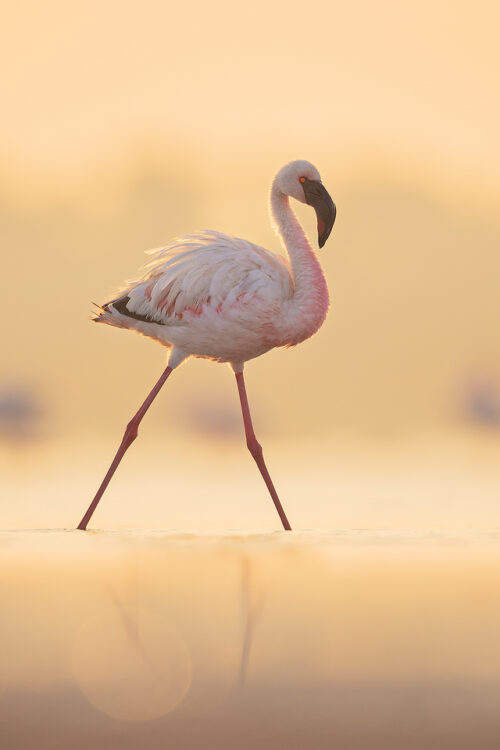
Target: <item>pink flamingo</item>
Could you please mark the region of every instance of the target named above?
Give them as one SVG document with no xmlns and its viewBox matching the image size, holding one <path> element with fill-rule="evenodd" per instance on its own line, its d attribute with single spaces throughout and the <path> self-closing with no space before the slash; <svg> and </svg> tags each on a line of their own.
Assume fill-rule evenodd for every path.
<svg viewBox="0 0 500 750">
<path fill-rule="evenodd" d="M 93 320 L 121 328 L 131 329 L 151 338 L 171 349 L 167 367 L 136 414 L 127 425 L 121 444 L 96 494 L 77 529 L 85 530 L 107 486 L 127 449 L 137 436 L 139 424 L 172 371 L 191 355 L 229 363 L 235 373 L 240 399 L 247 445 L 263 477 L 285 530 L 291 528 L 264 461 L 261 447 L 256 438 L 251 419 L 243 374 L 244 363 L 276 347 L 296 345 L 314 334 L 322 325 L 329 307 L 328 289 L 320 264 L 302 228 L 289 204 L 289 196 L 314 207 L 317 217 L 319 248 L 324 245 L 331 232 L 336 216 L 335 205 L 322 183 L 317 169 L 309 161 L 297 160 L 286 165 L 275 175 L 270 194 L 270 212 L 274 227 L 289 256 L 289 260 L 242 239 L 211 231 L 183 237 L 168 247 L 150 251 L 152 258 L 138 278 L 129 282 L 116 298 L 101 307 Z"/>
</svg>

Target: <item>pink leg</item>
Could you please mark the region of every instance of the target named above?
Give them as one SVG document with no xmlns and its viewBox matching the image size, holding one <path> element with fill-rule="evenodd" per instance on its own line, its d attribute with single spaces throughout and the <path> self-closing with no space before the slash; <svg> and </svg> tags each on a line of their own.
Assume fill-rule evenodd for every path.
<svg viewBox="0 0 500 750">
<path fill-rule="evenodd" d="M 102 496 L 126 451 L 132 443 L 137 438 L 139 424 L 170 374 L 173 370 L 169 365 L 163 373 L 136 414 L 127 425 L 122 441 L 108 471 L 88 509 L 77 528 L 80 530 L 86 530 L 88 524 Z"/>
<path fill-rule="evenodd" d="M 247 444 L 251 454 L 256 462 L 262 476 L 270 493 L 285 530 L 292 530 L 285 513 L 277 494 L 266 466 L 263 457 L 262 447 L 257 440 L 253 429 L 245 386 L 243 372 L 237 372 L 236 376 L 242 411 Z"/>
</svg>

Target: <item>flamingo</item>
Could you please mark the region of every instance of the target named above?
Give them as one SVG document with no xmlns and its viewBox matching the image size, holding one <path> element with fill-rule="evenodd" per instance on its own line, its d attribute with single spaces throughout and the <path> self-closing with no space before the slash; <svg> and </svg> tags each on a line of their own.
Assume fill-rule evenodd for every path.
<svg viewBox="0 0 500 750">
<path fill-rule="evenodd" d="M 335 205 L 322 183 L 318 170 L 309 161 L 297 160 L 289 163 L 278 171 L 272 183 L 269 202 L 272 224 L 288 255 L 288 259 L 242 239 L 213 231 L 207 231 L 182 237 L 169 246 L 147 252 L 152 256 L 137 278 L 128 282 L 114 299 L 103 305 L 92 319 L 97 322 L 132 330 L 155 340 L 170 350 L 166 368 L 137 412 L 127 425 L 119 448 L 96 494 L 77 529 L 85 530 L 103 494 L 125 453 L 137 436 L 139 424 L 173 370 L 191 355 L 229 364 L 235 373 L 241 407 L 247 446 L 261 473 L 285 530 L 291 527 L 265 464 L 262 450 L 253 428 L 243 374 L 244 363 L 276 347 L 293 346 L 312 336 L 324 322 L 329 306 L 328 287 L 319 262 L 289 202 L 289 197 L 313 207 L 317 216 L 318 242 L 320 249 L 329 237 L 336 215 Z"/>
</svg>

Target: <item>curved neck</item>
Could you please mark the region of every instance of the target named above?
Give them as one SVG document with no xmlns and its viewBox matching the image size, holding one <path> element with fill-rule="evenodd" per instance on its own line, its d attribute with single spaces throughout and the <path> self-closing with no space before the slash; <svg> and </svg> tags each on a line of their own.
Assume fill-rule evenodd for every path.
<svg viewBox="0 0 500 750">
<path fill-rule="evenodd" d="M 321 319 L 320 325 L 326 314 L 329 304 L 328 291 L 325 279 L 319 262 L 298 220 L 289 203 L 289 197 L 282 192 L 274 181 L 271 189 L 270 200 L 270 211 L 273 224 L 282 243 L 290 258 L 295 289 L 294 301 L 300 304 L 300 308 L 311 307 Z"/>
</svg>

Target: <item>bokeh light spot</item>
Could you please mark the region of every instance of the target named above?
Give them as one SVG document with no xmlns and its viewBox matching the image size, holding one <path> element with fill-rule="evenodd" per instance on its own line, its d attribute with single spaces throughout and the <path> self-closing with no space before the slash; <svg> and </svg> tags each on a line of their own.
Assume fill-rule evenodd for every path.
<svg viewBox="0 0 500 750">
<path fill-rule="evenodd" d="M 165 618 L 149 611 L 117 605 L 98 612 L 85 621 L 76 634 L 72 653 L 73 673 L 78 686 L 92 705 L 100 711 L 114 718 L 138 722 L 147 721 L 164 715 L 173 710 L 182 702 L 188 691 L 191 681 L 191 658 L 185 642 Z"/>
</svg>

